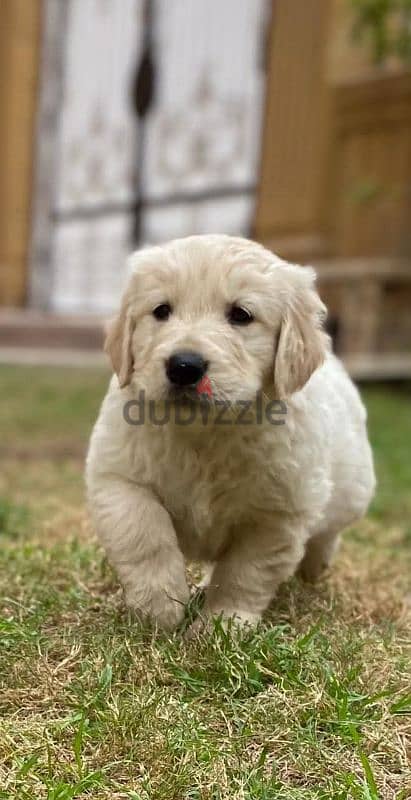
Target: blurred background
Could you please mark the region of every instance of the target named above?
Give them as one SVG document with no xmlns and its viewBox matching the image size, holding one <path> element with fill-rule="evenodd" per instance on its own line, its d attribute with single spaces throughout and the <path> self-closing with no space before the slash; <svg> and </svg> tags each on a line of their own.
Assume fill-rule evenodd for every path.
<svg viewBox="0 0 411 800">
<path fill-rule="evenodd" d="M 100 359 L 101 323 L 117 307 L 125 275 L 125 257 L 132 248 L 194 233 L 222 232 L 253 236 L 287 259 L 316 265 L 336 348 L 357 378 L 401 378 L 411 376 L 411 0 L 85 0 L 0 0 L 0 359 L 86 363 Z"/>
<path fill-rule="evenodd" d="M 0 0 L 0 683 L 0 798 L 164 798 L 259 797 L 405 800 L 411 780 L 407 767 L 411 562 L 411 0 Z M 116 580 L 97 543 L 84 503 L 84 461 L 89 435 L 109 380 L 109 363 L 102 351 L 103 321 L 115 312 L 126 276 L 125 258 L 132 248 L 205 231 L 251 235 L 287 259 L 315 265 L 335 347 L 361 385 L 379 486 L 368 516 L 348 532 L 331 573 L 314 588 L 295 580 L 284 588 L 270 618 L 274 627 L 236 651 L 228 642 L 183 648 L 177 640 L 158 644 L 125 614 Z"/>
</svg>

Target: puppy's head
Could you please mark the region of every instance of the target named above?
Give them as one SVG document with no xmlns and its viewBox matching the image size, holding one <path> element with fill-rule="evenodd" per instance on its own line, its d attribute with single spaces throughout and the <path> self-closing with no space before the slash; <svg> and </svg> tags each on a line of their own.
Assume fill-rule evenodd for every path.
<svg viewBox="0 0 411 800">
<path fill-rule="evenodd" d="M 159 401 L 180 392 L 195 394 L 206 378 L 212 399 L 228 401 L 252 400 L 260 389 L 283 400 L 301 388 L 324 359 L 327 347 L 327 338 L 321 327 L 325 309 L 314 288 L 315 275 L 313 270 L 287 264 L 259 245 L 244 239 L 216 235 L 190 237 L 138 252 L 131 257 L 132 275 L 118 316 L 110 325 L 105 345 L 122 388 L 132 382 L 136 388 L 144 390 L 148 399 Z"/>
</svg>

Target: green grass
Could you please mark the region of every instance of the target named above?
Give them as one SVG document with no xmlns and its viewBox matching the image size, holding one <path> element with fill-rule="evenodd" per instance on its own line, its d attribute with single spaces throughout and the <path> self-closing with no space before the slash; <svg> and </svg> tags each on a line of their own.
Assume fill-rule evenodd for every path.
<svg viewBox="0 0 411 800">
<path fill-rule="evenodd" d="M 50 444 L 63 448 L 85 443 L 94 417 L 108 382 L 108 373 L 102 370 L 35 368 L 25 368 L 1 367 L 0 400 L 1 446 L 18 447 L 23 451 L 27 446 Z"/>
<path fill-rule="evenodd" d="M 124 609 L 117 582 L 93 536 L 84 507 L 81 457 L 108 378 L 101 372 L 1 368 L 0 582 L 0 798 L 27 800 L 68 800 L 72 798 L 155 800 L 221 800 L 232 798 L 266 800 L 404 800 L 411 795 L 411 774 L 406 762 L 411 710 L 409 596 L 411 525 L 411 392 L 371 386 L 365 392 L 380 484 L 369 518 L 347 534 L 342 551 L 329 576 L 312 588 L 294 580 L 283 588 L 266 621 L 258 630 L 236 637 L 217 627 L 212 635 L 187 644 L 176 636 L 157 636 L 137 624 Z"/>
</svg>

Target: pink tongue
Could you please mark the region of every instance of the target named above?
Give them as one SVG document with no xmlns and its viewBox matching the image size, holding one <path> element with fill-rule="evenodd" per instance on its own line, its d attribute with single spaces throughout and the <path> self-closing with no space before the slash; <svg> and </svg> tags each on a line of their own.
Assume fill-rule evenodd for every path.
<svg viewBox="0 0 411 800">
<path fill-rule="evenodd" d="M 205 394 L 209 396 L 210 398 L 212 395 L 212 389 L 210 380 L 208 376 L 204 376 L 201 381 L 197 384 L 196 389 L 197 393 L 201 395 L 201 394 Z"/>
</svg>

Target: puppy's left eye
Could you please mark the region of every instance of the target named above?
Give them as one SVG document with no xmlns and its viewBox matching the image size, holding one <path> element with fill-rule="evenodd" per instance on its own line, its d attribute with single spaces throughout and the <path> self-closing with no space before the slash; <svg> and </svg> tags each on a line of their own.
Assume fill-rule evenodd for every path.
<svg viewBox="0 0 411 800">
<path fill-rule="evenodd" d="M 167 320 L 172 312 L 171 307 L 169 303 L 162 303 L 153 309 L 153 316 L 159 321 L 163 321 Z"/>
<path fill-rule="evenodd" d="M 227 314 L 228 321 L 234 325 L 247 325 L 253 322 L 253 317 L 251 313 L 246 309 L 240 306 L 236 305 L 232 305 Z"/>
</svg>

